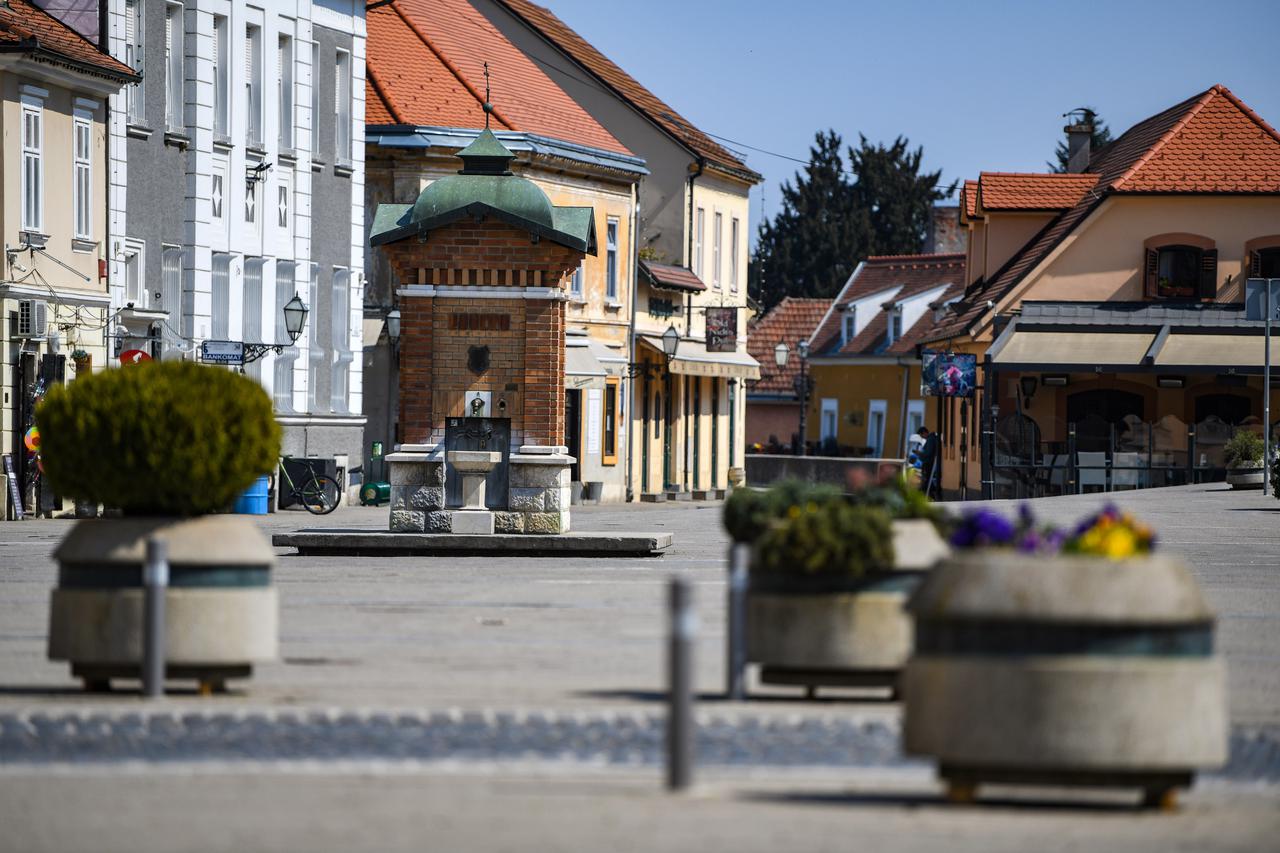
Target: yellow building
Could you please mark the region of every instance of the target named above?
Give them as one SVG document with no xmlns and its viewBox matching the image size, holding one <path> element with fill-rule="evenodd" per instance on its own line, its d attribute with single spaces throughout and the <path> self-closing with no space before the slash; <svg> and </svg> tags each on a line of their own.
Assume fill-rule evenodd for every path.
<svg viewBox="0 0 1280 853">
<path fill-rule="evenodd" d="M 54 509 L 54 494 L 38 487 L 35 458 L 22 439 L 31 425 L 34 406 L 48 388 L 105 363 L 109 354 L 104 333 L 110 302 L 103 264 L 107 236 L 108 186 L 106 103 L 108 96 L 136 77 L 128 67 L 110 58 L 69 27 L 25 0 L 13 0 L 0 6 L 0 130 L 5 140 L 0 180 L 4 187 L 0 221 L 6 251 L 0 262 L 0 310 L 3 316 L 3 396 L 1 444 L 20 485 L 19 491 L 26 512 Z"/>
<path fill-rule="evenodd" d="M 919 343 L 929 334 L 944 305 L 962 293 L 965 256 L 956 253 L 871 257 L 858 265 L 809 340 L 808 371 L 814 381 L 806 413 L 806 439 L 812 454 L 902 459 L 908 455 L 908 437 L 923 426 L 933 427 L 937 419 L 936 399 L 921 394 Z"/>
<path fill-rule="evenodd" d="M 1135 125 L 1103 150 L 1089 153 L 1090 126 L 1082 123 L 1067 128 L 1075 174 L 984 173 L 964 188 L 964 218 L 970 234 L 965 293 L 927 338 L 929 347 L 976 353 L 982 366 L 977 406 L 950 399 L 943 407 L 944 487 L 950 492 L 1004 496 L 1131 488 L 1218 479 L 1224 475 L 1223 445 L 1237 428 L 1264 431 L 1260 289 L 1247 283 L 1248 278 L 1280 276 L 1280 135 L 1225 88 L 1218 85 Z M 961 450 L 981 455 L 961 478 Z"/>
</svg>

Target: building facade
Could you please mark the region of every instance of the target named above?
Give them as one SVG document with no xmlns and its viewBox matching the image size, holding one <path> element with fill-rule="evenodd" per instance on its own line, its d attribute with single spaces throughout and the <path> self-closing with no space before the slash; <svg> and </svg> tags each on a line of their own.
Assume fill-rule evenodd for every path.
<svg viewBox="0 0 1280 853">
<path fill-rule="evenodd" d="M 142 77 L 112 98 L 110 132 L 111 176 L 110 241 L 107 252 L 113 320 L 109 328 L 112 359 L 140 351 L 151 357 L 199 360 L 205 340 L 287 345 L 242 368 L 270 392 L 284 433 L 283 454 L 333 459 L 348 472 L 362 465 L 363 426 L 360 342 L 364 279 L 363 115 L 365 31 L 362 3 L 276 0 L 255 6 L 238 0 L 109 0 L 108 30 L 111 53 Z M 305 330 L 291 346 L 281 309 L 296 293 L 310 309 Z"/>
<path fill-rule="evenodd" d="M 103 364 L 110 354 L 106 332 L 111 310 L 104 265 L 108 253 L 108 192 L 107 103 L 119 89 L 136 77 L 131 69 L 100 51 L 94 42 L 26 0 L 12 0 L 0 7 L 0 127 L 5 140 L 0 176 L 4 189 L 0 218 L 5 247 L 0 276 L 0 312 L 5 320 L 0 337 L 4 368 L 0 373 L 3 396 L 0 438 L 7 469 L 11 467 L 24 513 L 54 510 L 55 495 L 40 487 L 36 456 L 27 440 L 35 406 L 48 389 Z M 6 492 L 4 503 L 11 515 L 14 509 Z"/>
</svg>

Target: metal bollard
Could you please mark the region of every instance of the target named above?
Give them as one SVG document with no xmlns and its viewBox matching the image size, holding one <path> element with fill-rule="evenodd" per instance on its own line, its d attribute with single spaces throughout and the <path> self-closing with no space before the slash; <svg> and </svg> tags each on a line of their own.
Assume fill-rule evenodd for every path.
<svg viewBox="0 0 1280 853">
<path fill-rule="evenodd" d="M 679 791 L 688 788 L 692 781 L 694 724 L 693 715 L 693 648 L 696 631 L 696 618 L 692 604 L 692 590 L 688 581 L 682 578 L 672 578 L 670 585 L 670 628 L 668 670 L 667 769 L 666 780 L 668 790 Z"/>
<path fill-rule="evenodd" d="M 739 701 L 746 699 L 746 599 L 750 546 L 744 543 L 735 543 L 730 546 L 729 561 L 729 573 L 727 589 L 726 666 L 726 692 L 728 700 Z"/>
<path fill-rule="evenodd" d="M 143 664 L 142 669 L 143 692 L 146 697 L 161 697 L 164 693 L 166 661 L 165 637 L 166 615 L 166 593 L 169 582 L 169 567 L 166 542 L 151 537 L 146 544 L 146 561 L 143 574 L 144 596 Z"/>
</svg>

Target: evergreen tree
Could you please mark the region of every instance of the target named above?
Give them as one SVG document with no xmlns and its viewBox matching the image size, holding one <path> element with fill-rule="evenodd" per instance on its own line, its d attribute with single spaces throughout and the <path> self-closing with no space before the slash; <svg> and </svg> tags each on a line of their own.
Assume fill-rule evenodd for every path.
<svg viewBox="0 0 1280 853">
<path fill-rule="evenodd" d="M 921 174 L 922 148 L 911 151 L 907 140 L 899 136 L 892 145 L 872 145 L 862 136 L 857 149 L 848 148 L 848 170 L 841 152 L 842 138 L 832 130 L 818 133 L 805 170 L 782 187 L 782 207 L 771 221 L 763 221 L 749 272 L 749 291 L 767 310 L 787 296 L 831 297 L 837 294 L 858 262 L 871 254 L 903 254 L 922 250 L 932 204 L 950 195 L 954 188 L 938 189 L 941 172 Z"/>
<path fill-rule="evenodd" d="M 1099 151 L 1113 140 L 1109 127 L 1100 119 L 1097 112 L 1091 108 L 1086 107 L 1082 109 L 1085 120 L 1093 123 L 1094 129 L 1091 139 L 1091 156 Z M 1064 141 L 1060 141 L 1056 146 L 1055 155 L 1056 165 L 1053 161 L 1045 163 L 1053 173 L 1064 173 L 1068 172 L 1069 154 L 1068 144 Z"/>
</svg>

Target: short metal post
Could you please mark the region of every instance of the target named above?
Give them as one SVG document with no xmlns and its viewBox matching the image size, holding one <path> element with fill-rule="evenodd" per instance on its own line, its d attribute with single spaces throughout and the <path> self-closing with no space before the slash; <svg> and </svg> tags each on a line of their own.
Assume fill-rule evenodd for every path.
<svg viewBox="0 0 1280 853">
<path fill-rule="evenodd" d="M 143 579 L 144 589 L 143 684 L 144 695 L 148 697 L 158 697 L 164 694 L 165 668 L 165 627 L 166 623 L 165 598 L 169 580 L 169 567 L 166 541 L 150 538 L 146 544 L 146 560 Z"/>
<path fill-rule="evenodd" d="M 686 790 L 692 782 L 693 748 L 693 647 L 696 630 L 696 619 L 692 604 L 692 590 L 688 581 L 682 578 L 672 578 L 670 585 L 670 624 L 668 674 L 667 764 L 667 789 L 674 791 Z"/>
<path fill-rule="evenodd" d="M 730 546 L 727 605 L 726 656 L 726 694 L 729 701 L 740 701 L 746 698 L 746 600 L 750 546 L 745 543 L 735 543 Z"/>
</svg>

